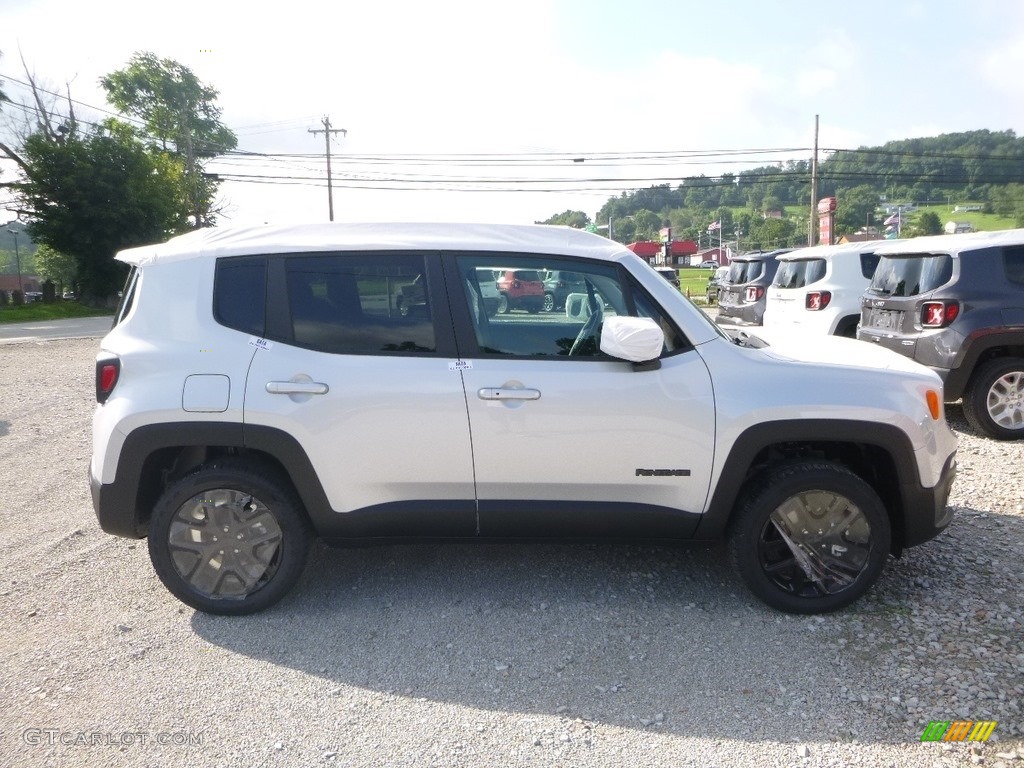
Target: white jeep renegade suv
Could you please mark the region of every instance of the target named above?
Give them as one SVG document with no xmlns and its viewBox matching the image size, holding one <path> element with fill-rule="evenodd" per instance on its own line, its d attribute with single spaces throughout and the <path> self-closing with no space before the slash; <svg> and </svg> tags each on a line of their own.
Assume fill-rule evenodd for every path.
<svg viewBox="0 0 1024 768">
<path fill-rule="evenodd" d="M 334 543 L 443 537 L 457 539 L 566 536 L 593 539 L 727 540 L 731 559 L 753 593 L 779 610 L 801 613 L 835 610 L 852 602 L 876 582 L 889 556 L 936 536 L 951 521 L 946 502 L 955 470 L 956 440 L 944 421 L 942 384 L 936 374 L 891 351 L 842 338 L 767 348 L 753 340 L 734 342 L 646 263 L 618 243 L 574 229 L 542 226 L 336 224 L 254 229 L 207 229 L 117 256 L 132 267 L 121 306 L 97 358 L 91 489 L 100 526 L 114 535 L 147 538 L 154 569 L 171 592 L 195 609 L 227 615 L 256 612 L 278 601 L 298 579 L 313 535 Z M 479 279 L 496 269 L 565 270 L 580 275 L 582 312 L 490 314 Z"/>
<path fill-rule="evenodd" d="M 769 288 L 762 322 L 765 331 L 784 330 L 842 336 L 855 339 L 861 308 L 861 296 L 867 288 L 880 258 L 873 252 L 883 241 L 825 245 L 799 249 L 778 256 L 778 269 Z"/>
</svg>

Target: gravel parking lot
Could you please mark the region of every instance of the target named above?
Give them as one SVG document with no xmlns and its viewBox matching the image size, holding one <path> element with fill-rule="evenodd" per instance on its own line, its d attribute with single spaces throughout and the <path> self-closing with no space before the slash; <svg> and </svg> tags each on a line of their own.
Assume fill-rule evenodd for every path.
<svg viewBox="0 0 1024 768">
<path fill-rule="evenodd" d="M 650 546 L 429 544 L 315 551 L 303 580 L 289 597 L 267 613 L 245 618 L 213 618 L 185 608 L 162 587 L 149 564 L 145 543 L 113 538 L 98 530 L 86 485 L 96 339 L 0 345 L 0 563 L 0 764 L 14 766 L 721 766 L 1024 766 L 1024 598 L 1021 573 L 1024 556 L 1024 443 L 993 442 L 971 434 L 957 405 L 948 417 L 961 437 L 954 523 L 941 537 L 891 562 L 877 589 L 850 610 L 825 617 L 793 617 L 770 611 L 747 593 L 715 547 L 677 550 Z M 978 745 L 920 743 L 929 720 L 997 720 L 991 741 Z"/>
</svg>

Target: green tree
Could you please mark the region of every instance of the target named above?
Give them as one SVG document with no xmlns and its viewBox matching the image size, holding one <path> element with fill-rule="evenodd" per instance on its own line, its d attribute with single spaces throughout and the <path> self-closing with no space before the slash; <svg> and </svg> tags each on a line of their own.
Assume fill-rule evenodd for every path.
<svg viewBox="0 0 1024 768">
<path fill-rule="evenodd" d="M 837 206 L 835 223 L 836 227 L 836 233 L 841 235 L 855 232 L 869 225 L 878 203 L 878 192 L 869 185 L 859 185 L 841 192 L 837 197 Z"/>
<path fill-rule="evenodd" d="M 750 234 L 749 244 L 752 249 L 761 248 L 766 250 L 787 247 L 794 245 L 796 226 L 792 219 L 784 218 L 782 219 L 768 219 L 755 226 Z"/>
<path fill-rule="evenodd" d="M 633 221 L 635 228 L 634 237 L 639 240 L 657 240 L 662 226 L 663 218 L 651 210 L 643 209 L 634 214 Z"/>
<path fill-rule="evenodd" d="M 188 195 L 192 225 L 196 227 L 209 226 L 215 222 L 216 214 L 212 207 L 218 183 L 202 173 L 202 160 L 234 149 L 237 145 L 236 135 L 220 121 L 221 109 L 216 105 L 217 91 L 201 82 L 189 68 L 171 59 L 160 59 L 152 53 L 142 52 L 134 55 L 126 68 L 113 72 L 100 80 L 109 100 L 120 112 L 141 119 L 152 145 L 164 152 L 172 152 L 184 160 L 184 182 Z"/>
<path fill-rule="evenodd" d="M 580 211 L 567 210 L 562 213 L 553 215 L 546 220 L 534 223 L 549 225 L 562 225 L 580 229 L 585 228 L 590 222 L 590 218 L 584 213 Z"/>
<path fill-rule="evenodd" d="M 51 280 L 61 288 L 74 285 L 77 274 L 77 265 L 74 257 L 56 250 L 44 244 L 38 247 L 36 251 L 36 264 L 39 275 L 45 280 Z"/>
<path fill-rule="evenodd" d="M 919 216 L 914 230 L 916 235 L 934 235 L 943 233 L 943 227 L 939 217 L 934 211 L 924 211 Z"/>
<path fill-rule="evenodd" d="M 114 293 L 122 285 L 125 268 L 111 257 L 122 248 L 160 241 L 187 228 L 181 178 L 184 171 L 179 161 L 168 155 L 152 154 L 132 136 L 115 124 L 108 130 L 100 130 L 85 136 L 76 135 L 59 143 L 38 132 L 26 139 L 19 160 L 25 179 L 17 185 L 19 207 L 29 215 L 29 232 L 37 243 L 73 256 L 81 297 L 98 303 Z"/>
</svg>

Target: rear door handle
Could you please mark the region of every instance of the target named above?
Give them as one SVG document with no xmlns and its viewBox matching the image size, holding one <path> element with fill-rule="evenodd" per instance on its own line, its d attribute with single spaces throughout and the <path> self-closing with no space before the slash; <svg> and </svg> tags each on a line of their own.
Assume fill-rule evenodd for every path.
<svg viewBox="0 0 1024 768">
<path fill-rule="evenodd" d="M 493 388 L 482 388 L 478 390 L 478 397 L 483 400 L 511 400 L 515 401 L 536 400 L 540 399 L 541 395 L 541 391 L 534 389 L 525 389 L 491 387 Z"/>
<path fill-rule="evenodd" d="M 271 394 L 300 395 L 321 395 L 329 392 L 329 385 L 313 381 L 269 381 L 265 387 L 266 391 Z"/>
</svg>

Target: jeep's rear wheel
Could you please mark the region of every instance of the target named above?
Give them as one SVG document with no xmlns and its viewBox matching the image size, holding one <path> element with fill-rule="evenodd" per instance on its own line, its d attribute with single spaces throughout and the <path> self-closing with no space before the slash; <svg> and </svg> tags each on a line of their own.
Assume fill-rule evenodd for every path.
<svg viewBox="0 0 1024 768">
<path fill-rule="evenodd" d="M 157 501 L 150 521 L 148 543 L 151 560 L 161 581 L 175 596 L 192 607 L 211 614 L 240 615 L 261 611 L 280 600 L 300 578 L 310 546 L 310 532 L 298 501 L 284 485 L 243 464 L 234 462 L 213 462 L 173 483 Z"/>
<path fill-rule="evenodd" d="M 497 308 L 497 314 L 504 314 L 508 312 L 510 307 L 510 303 L 507 294 L 501 293 L 499 297 Z"/>
<path fill-rule="evenodd" d="M 550 312 L 554 311 L 555 307 L 555 299 L 552 293 L 546 292 L 544 295 L 542 306 L 542 310 L 545 312 Z"/>
<path fill-rule="evenodd" d="M 830 612 L 844 607 L 858 599 L 878 580 L 889 554 L 891 535 L 889 518 L 877 494 L 868 484 L 841 465 L 823 461 L 808 461 L 781 466 L 760 477 L 741 503 L 729 534 L 729 553 L 734 566 L 753 593 L 771 607 L 790 613 L 807 614 Z"/>
<path fill-rule="evenodd" d="M 970 424 L 978 431 L 990 437 L 1005 440 L 1024 439 L 1024 358 L 999 358 L 988 361 L 975 372 L 963 396 L 964 414 Z"/>
</svg>

